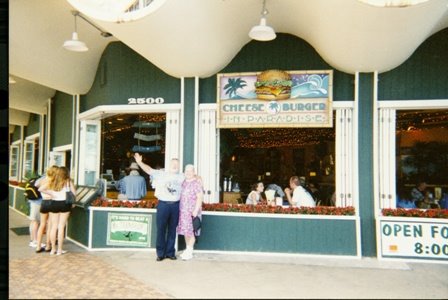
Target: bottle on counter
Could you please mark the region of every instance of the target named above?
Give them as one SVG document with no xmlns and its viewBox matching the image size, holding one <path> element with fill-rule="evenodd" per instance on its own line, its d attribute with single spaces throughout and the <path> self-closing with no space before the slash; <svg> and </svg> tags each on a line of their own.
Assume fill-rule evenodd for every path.
<svg viewBox="0 0 448 300">
<path fill-rule="evenodd" d="M 232 188 L 232 178 L 230 175 L 228 182 L 228 186 L 227 184 L 228 188 L 227 191 L 231 192 Z"/>
<path fill-rule="evenodd" d="M 227 185 L 228 181 L 227 183 L 227 179 L 228 178 L 224 177 L 223 186 L 223 192 L 226 192 L 227 190 Z"/>
</svg>

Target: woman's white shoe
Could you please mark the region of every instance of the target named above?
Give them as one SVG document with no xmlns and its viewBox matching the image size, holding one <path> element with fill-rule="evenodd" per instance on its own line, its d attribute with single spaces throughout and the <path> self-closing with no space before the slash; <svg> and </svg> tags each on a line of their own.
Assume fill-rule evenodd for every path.
<svg viewBox="0 0 448 300">
<path fill-rule="evenodd" d="M 181 255 L 182 256 L 180 256 L 182 260 L 189 260 L 193 258 L 193 253 L 192 249 L 187 248 Z"/>
</svg>

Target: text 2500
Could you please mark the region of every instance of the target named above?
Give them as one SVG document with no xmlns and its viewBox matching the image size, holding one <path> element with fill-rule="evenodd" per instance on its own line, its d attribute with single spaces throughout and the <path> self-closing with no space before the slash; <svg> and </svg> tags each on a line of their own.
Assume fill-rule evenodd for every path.
<svg viewBox="0 0 448 300">
<path fill-rule="evenodd" d="M 149 97 L 147 98 L 128 98 L 128 104 L 132 105 L 135 104 L 163 104 L 164 102 L 164 98 L 160 97 L 155 98 Z"/>
</svg>

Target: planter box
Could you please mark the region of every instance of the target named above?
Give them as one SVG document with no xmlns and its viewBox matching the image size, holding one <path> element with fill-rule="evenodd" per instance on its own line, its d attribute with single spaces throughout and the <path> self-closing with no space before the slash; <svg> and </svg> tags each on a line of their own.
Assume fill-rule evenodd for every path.
<svg viewBox="0 0 448 300">
<path fill-rule="evenodd" d="M 282 214 L 236 213 L 204 211 L 201 235 L 194 249 L 210 251 L 233 251 L 279 253 L 331 255 L 346 256 L 360 256 L 358 237 L 359 218 L 355 216 L 292 215 Z M 154 249 L 156 238 L 156 209 L 135 208 L 91 207 L 86 210 L 79 207 L 74 209 L 69 219 L 68 232 L 68 238 L 90 249 L 103 250 L 118 248 L 123 249 Z M 181 235 L 178 240 L 178 249 L 182 251 L 185 247 L 184 239 Z"/>
<path fill-rule="evenodd" d="M 280 214 L 211 212 L 206 210 L 203 214 L 203 222 L 199 242 L 195 245 L 195 249 L 202 250 L 227 251 L 266 252 L 275 253 L 292 253 L 330 255 L 338 255 L 359 256 L 357 245 L 357 217 L 353 216 L 296 215 Z"/>
<path fill-rule="evenodd" d="M 415 260 L 427 262 L 437 262 L 448 263 L 448 219 L 432 218 L 394 217 L 382 217 L 377 218 L 377 249 L 378 257 L 382 259 L 396 259 Z"/>
</svg>

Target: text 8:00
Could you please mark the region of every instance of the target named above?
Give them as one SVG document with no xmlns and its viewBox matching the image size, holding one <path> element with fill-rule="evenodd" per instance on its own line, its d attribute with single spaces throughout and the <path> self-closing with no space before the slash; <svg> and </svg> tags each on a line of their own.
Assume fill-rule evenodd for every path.
<svg viewBox="0 0 448 300">
<path fill-rule="evenodd" d="M 445 245 L 433 244 L 429 247 L 430 246 L 425 246 L 424 247 L 422 243 L 415 243 L 415 247 L 414 252 L 417 254 L 424 254 L 443 255 L 448 256 L 448 246 L 446 243 Z"/>
</svg>

